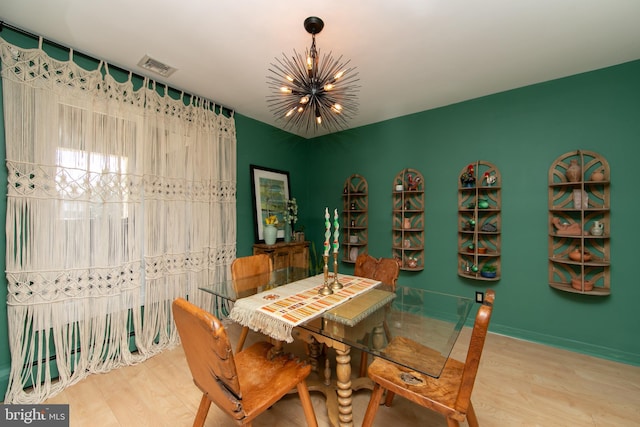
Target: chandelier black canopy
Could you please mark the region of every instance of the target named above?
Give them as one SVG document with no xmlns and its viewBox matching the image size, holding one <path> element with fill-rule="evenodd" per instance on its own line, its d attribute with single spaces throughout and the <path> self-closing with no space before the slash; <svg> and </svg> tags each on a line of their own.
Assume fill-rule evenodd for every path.
<svg viewBox="0 0 640 427">
<path fill-rule="evenodd" d="M 343 61 L 342 55 L 335 60 L 330 53 L 321 57 L 316 46 L 315 36 L 322 31 L 324 24 L 319 17 L 310 17 L 304 20 L 304 29 L 313 36 L 310 49 L 305 51 L 305 57 L 295 51 L 293 57 L 287 57 L 284 53 L 281 59 L 275 58 L 276 64 L 272 63 L 270 69 L 271 75 L 267 76 L 269 86 L 273 93 L 267 97 L 267 102 L 277 119 L 284 121 L 284 128 L 296 128 L 307 131 L 312 130 L 316 131 L 321 128 L 336 131 L 347 128 L 347 121 L 357 113 L 358 105 L 355 94 L 360 88 L 354 84 L 358 81 L 355 67 L 349 67 L 350 60 Z"/>
</svg>

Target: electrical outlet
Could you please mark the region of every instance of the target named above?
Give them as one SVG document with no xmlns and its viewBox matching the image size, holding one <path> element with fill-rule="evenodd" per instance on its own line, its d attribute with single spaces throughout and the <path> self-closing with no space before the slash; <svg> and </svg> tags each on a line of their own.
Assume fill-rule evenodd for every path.
<svg viewBox="0 0 640 427">
<path fill-rule="evenodd" d="M 476 291 L 475 296 L 476 303 L 483 303 L 484 299 L 484 292 Z"/>
</svg>

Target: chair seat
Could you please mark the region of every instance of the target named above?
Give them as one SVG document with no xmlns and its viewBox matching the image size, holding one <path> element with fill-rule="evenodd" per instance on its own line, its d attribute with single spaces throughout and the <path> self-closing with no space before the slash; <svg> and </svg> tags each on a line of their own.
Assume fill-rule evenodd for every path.
<svg viewBox="0 0 640 427">
<path fill-rule="evenodd" d="M 255 413 L 260 413 L 278 401 L 282 395 L 286 394 L 307 377 L 311 370 L 311 365 L 303 364 L 286 354 L 280 355 L 269 361 L 269 352 L 274 345 L 267 342 L 258 342 L 234 355 L 237 369 L 239 383 L 243 393 L 242 397 L 243 407 L 248 418 L 253 418 Z"/>
<path fill-rule="evenodd" d="M 454 409 L 455 402 L 461 382 L 464 364 L 453 359 L 448 360 L 440 377 L 437 379 L 379 358 L 378 358 L 368 367 L 368 375 L 374 382 L 378 383 L 384 388 L 417 404 L 443 414 L 459 421 L 464 421 L 466 415 Z"/>
<path fill-rule="evenodd" d="M 270 358 L 269 352 L 274 345 L 266 342 L 260 342 L 234 355 L 225 328 L 217 317 L 182 298 L 176 298 L 172 304 L 172 312 L 194 383 L 203 392 L 193 424 L 194 427 L 203 427 L 212 402 L 240 425 L 250 426 L 255 418 L 268 409 L 290 391 L 296 387 L 308 427 L 317 427 L 317 421 L 306 383 L 311 367 L 285 354 Z"/>
<path fill-rule="evenodd" d="M 415 367 L 420 366 L 422 371 L 434 373 L 441 369 L 446 362 L 447 358 L 438 351 L 420 344 L 411 339 L 404 337 L 394 337 L 384 350 L 389 359 L 393 360 L 400 365 L 411 366 Z"/>
</svg>

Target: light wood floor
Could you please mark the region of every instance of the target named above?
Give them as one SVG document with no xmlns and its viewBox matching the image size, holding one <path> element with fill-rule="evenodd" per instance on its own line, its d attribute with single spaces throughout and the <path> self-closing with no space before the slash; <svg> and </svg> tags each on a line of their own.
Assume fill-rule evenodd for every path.
<svg viewBox="0 0 640 427">
<path fill-rule="evenodd" d="M 608 361 L 497 335 L 489 334 L 472 398 L 482 427 L 538 426 L 546 427 L 613 426 L 640 426 L 640 368 Z M 182 349 L 179 347 L 165 352 L 141 364 L 116 370 L 107 374 L 94 375 L 67 389 L 47 403 L 70 403 L 71 427 L 98 426 L 156 426 L 178 427 L 191 426 L 201 395 L 192 382 Z M 375 424 L 382 427 L 419 426 L 446 426 L 445 419 L 396 396 L 392 409 L 383 406 L 379 409 Z M 303 413 L 296 394 L 287 396 L 255 421 L 253 426 L 305 426 Z M 360 426 L 370 393 L 367 389 L 354 393 L 354 426 Z M 208 427 L 235 426 L 212 404 L 206 423 Z M 312 399 L 320 427 L 329 425 L 324 406 L 324 399 L 320 393 L 312 393 Z M 453 356 L 462 361 L 471 331 L 465 328 L 454 349 Z M 238 335 L 232 325 L 229 329 L 232 340 Z M 351 361 L 359 360 L 359 355 L 354 349 Z M 256 334 L 250 334 L 250 340 L 261 338 Z"/>
</svg>

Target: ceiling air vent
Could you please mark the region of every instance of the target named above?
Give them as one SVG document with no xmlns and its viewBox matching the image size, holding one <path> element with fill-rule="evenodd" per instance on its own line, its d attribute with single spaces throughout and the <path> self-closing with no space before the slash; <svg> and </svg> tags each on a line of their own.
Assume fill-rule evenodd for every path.
<svg viewBox="0 0 640 427">
<path fill-rule="evenodd" d="M 138 62 L 138 66 L 155 73 L 160 75 L 164 77 L 168 77 L 174 73 L 176 69 L 150 57 L 146 55 Z"/>
</svg>

